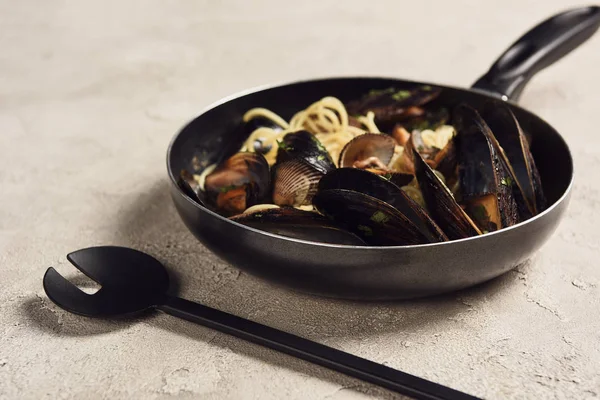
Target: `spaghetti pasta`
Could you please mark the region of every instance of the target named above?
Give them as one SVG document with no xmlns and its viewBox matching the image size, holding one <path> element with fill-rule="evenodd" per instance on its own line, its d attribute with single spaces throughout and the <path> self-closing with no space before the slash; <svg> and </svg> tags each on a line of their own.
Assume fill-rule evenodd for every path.
<svg viewBox="0 0 600 400">
<path fill-rule="evenodd" d="M 271 166 L 275 163 L 278 147 L 278 143 L 288 133 L 300 130 L 305 130 L 316 136 L 332 157 L 336 167 L 342 148 L 351 140 L 357 136 L 368 132 L 373 133 L 380 133 L 374 121 L 374 115 L 371 111 L 365 116 L 358 116 L 358 120 L 364 127 L 363 129 L 350 125 L 347 111 L 343 103 L 337 98 L 329 96 L 317 101 L 295 114 L 288 123 L 278 115 L 266 108 L 254 108 L 246 112 L 243 117 L 244 123 L 260 116 L 267 119 L 282 128 L 276 129 L 265 127 L 260 127 L 253 131 L 243 145 L 241 151 L 256 151 L 258 141 L 260 148 L 268 149 L 264 155 L 267 161 Z"/>
</svg>

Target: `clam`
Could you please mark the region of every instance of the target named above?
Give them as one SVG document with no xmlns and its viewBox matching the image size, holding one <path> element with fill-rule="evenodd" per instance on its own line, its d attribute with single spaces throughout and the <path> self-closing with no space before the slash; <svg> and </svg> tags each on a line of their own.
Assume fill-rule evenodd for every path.
<svg viewBox="0 0 600 400">
<path fill-rule="evenodd" d="M 520 221 L 519 215 L 512 184 L 512 175 L 493 139 L 494 135 L 476 110 L 466 105 L 459 105 L 454 112 L 454 125 L 457 130 L 457 147 L 459 178 L 462 199 L 466 207 L 466 211 L 477 224 L 482 231 L 493 231 L 516 224 Z"/>
<path fill-rule="evenodd" d="M 394 154 L 396 143 L 393 137 L 385 134 L 379 134 L 367 133 L 358 136 L 347 143 L 341 151 L 338 164 L 340 168 L 349 167 L 362 168 L 360 169 L 371 168 L 386 171 L 388 170 L 388 166 Z"/>
<path fill-rule="evenodd" d="M 482 233 L 475 223 L 456 201 L 452 193 L 448 188 L 414 148 L 412 142 L 410 142 L 410 153 L 414 161 L 416 177 L 423 196 L 423 198 L 432 218 L 444 232 L 450 240 L 460 239 L 477 235 Z"/>
<path fill-rule="evenodd" d="M 281 206 L 295 206 L 310 205 L 313 197 L 317 190 L 317 186 L 323 174 L 308 163 L 299 159 L 292 159 L 275 165 L 273 168 L 273 193 L 272 195 L 274 204 Z"/>
<path fill-rule="evenodd" d="M 304 211 L 289 207 L 281 208 L 270 208 L 242 214 L 231 217 L 229 219 L 253 228 L 272 233 L 299 239 L 335 244 L 354 245 L 364 245 L 365 243 L 360 237 L 335 225 L 327 218 L 315 212 Z"/>
<path fill-rule="evenodd" d="M 502 154 L 516 184 L 520 195 L 516 200 L 522 200 L 519 205 L 524 219 L 542 212 L 546 205 L 546 200 L 542 188 L 540 176 L 529 148 L 529 144 L 516 118 L 508 106 L 502 102 L 490 102 L 485 105 L 479 113 L 490 129 Z"/>
<path fill-rule="evenodd" d="M 216 209 L 226 215 L 233 215 L 243 212 L 246 208 L 264 201 L 269 192 L 270 178 L 269 167 L 264 157 L 260 153 L 238 152 L 219 165 L 204 179 L 204 191 L 206 196 Z"/>
</svg>

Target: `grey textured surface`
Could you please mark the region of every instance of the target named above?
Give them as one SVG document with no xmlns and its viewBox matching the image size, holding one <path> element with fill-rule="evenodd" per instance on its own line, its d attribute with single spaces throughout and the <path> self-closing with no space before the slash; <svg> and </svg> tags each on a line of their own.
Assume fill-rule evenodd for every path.
<svg viewBox="0 0 600 400">
<path fill-rule="evenodd" d="M 384 75 L 463 86 L 471 84 L 514 39 L 539 20 L 576 3 L 567 1 L 435 2 L 292 2 L 108 1 L 0 1 L 0 398 L 244 398 L 299 399 L 396 398 L 392 393 L 159 313 L 136 321 L 99 321 L 68 315 L 47 300 L 40 285 L 43 272 L 49 265 L 86 284 L 64 258 L 72 250 L 98 244 L 128 245 L 151 253 L 179 273 L 182 296 L 304 336 L 486 398 L 596 398 L 600 396 L 600 271 L 598 267 L 600 211 L 600 137 L 597 126 L 600 86 L 600 40 L 599 36 L 534 79 L 522 97 L 522 104 L 541 115 L 566 136 L 575 158 L 576 180 L 571 206 L 563 223 L 548 244 L 527 265 L 481 287 L 433 299 L 392 303 L 353 303 L 316 298 L 278 288 L 224 264 L 195 241 L 177 217 L 169 198 L 165 164 L 166 147 L 175 131 L 208 104 L 232 92 L 270 82 L 334 75 Z"/>
</svg>

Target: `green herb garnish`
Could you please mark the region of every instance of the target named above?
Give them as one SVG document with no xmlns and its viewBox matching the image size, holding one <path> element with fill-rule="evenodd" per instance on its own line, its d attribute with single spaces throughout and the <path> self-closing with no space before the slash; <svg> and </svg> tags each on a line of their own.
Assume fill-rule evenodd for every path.
<svg viewBox="0 0 600 400">
<path fill-rule="evenodd" d="M 507 178 L 502 178 L 500 183 L 505 186 L 511 187 L 514 182 L 511 177 L 505 177 Z"/>
<path fill-rule="evenodd" d="M 406 90 L 401 90 L 391 95 L 392 99 L 399 101 L 404 100 L 410 97 L 411 93 L 410 91 Z"/>
<path fill-rule="evenodd" d="M 384 224 L 391 218 L 383 212 L 381 211 L 375 211 L 372 215 L 370 219 L 372 221 L 380 224 Z"/>
<path fill-rule="evenodd" d="M 277 144 L 278 148 L 283 150 L 286 151 L 293 151 L 293 147 L 283 142 L 283 140 L 277 140 Z"/>
<path fill-rule="evenodd" d="M 390 88 L 382 89 L 373 89 L 368 92 L 368 95 L 371 96 L 379 95 L 390 94 L 394 92 L 395 90 L 395 88 L 391 87 Z"/>
<path fill-rule="evenodd" d="M 358 225 L 357 228 L 359 231 L 363 232 L 364 236 L 373 236 L 373 232 L 371 228 L 367 226 L 363 225 Z"/>
<path fill-rule="evenodd" d="M 237 188 L 239 186 L 233 185 L 228 185 L 230 186 L 225 186 L 220 188 L 219 190 L 221 193 L 225 193 L 229 192 L 229 191 Z"/>
</svg>

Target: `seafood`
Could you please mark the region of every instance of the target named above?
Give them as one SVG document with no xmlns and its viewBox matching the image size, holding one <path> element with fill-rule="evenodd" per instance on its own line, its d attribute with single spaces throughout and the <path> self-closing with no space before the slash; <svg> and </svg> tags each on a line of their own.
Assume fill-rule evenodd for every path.
<svg viewBox="0 0 600 400">
<path fill-rule="evenodd" d="M 232 217 L 230 219 L 244 225 L 269 232 L 299 239 L 318 241 L 325 243 L 353 245 L 364 245 L 365 243 L 360 237 L 331 223 L 329 219 L 315 212 L 305 211 L 290 207 L 283 207 L 281 208 L 273 208 L 240 214 Z"/>
<path fill-rule="evenodd" d="M 530 218 L 544 210 L 546 203 L 541 180 L 526 136 L 509 106 L 501 102 L 491 102 L 476 108 L 466 104 L 450 105 L 441 103 L 441 89 L 427 86 L 392 88 L 374 90 L 346 104 L 333 97 L 326 97 L 296 114 L 289 123 L 271 111 L 258 108 L 247 111 L 241 127 L 249 138 L 239 152 L 215 165 L 198 167 L 181 173 L 179 185 L 190 198 L 232 220 L 253 228 L 298 239 L 359 246 L 402 246 L 458 240 L 499 230 Z M 270 137 L 268 146 L 256 138 L 264 137 Z"/>
</svg>

